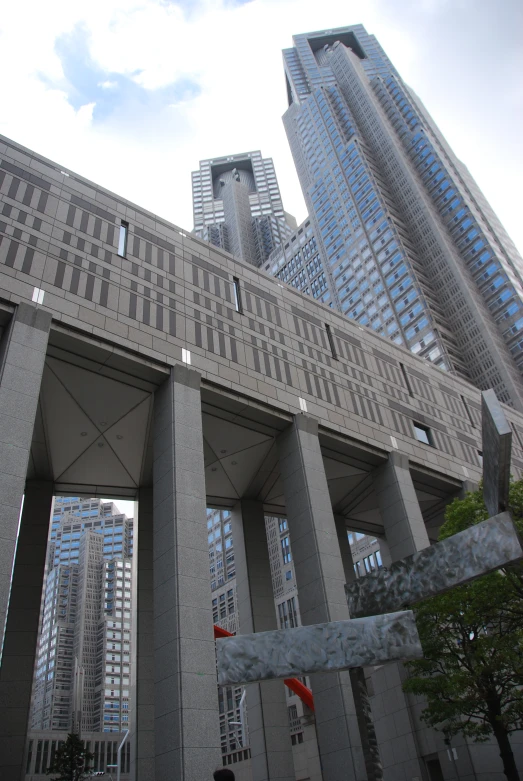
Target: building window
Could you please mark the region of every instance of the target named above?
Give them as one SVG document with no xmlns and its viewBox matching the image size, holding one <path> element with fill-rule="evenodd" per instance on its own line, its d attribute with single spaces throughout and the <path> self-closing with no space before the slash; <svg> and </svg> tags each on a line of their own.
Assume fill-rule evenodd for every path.
<svg viewBox="0 0 523 781">
<path fill-rule="evenodd" d="M 428 445 L 433 446 L 432 437 L 431 432 L 429 428 L 421 424 L 414 422 L 414 430 L 416 439 L 420 442 Z"/>
<path fill-rule="evenodd" d="M 281 629 L 289 628 L 289 618 L 287 610 L 287 604 L 288 603 L 284 602 L 278 605 L 278 616 Z"/>
<path fill-rule="evenodd" d="M 239 278 L 233 277 L 234 294 L 236 311 L 239 313 L 243 312 L 241 295 L 240 282 Z"/>
<path fill-rule="evenodd" d="M 414 396 L 409 378 L 407 372 L 403 363 L 400 363 L 400 366 L 406 387 L 410 397 Z"/>
<path fill-rule="evenodd" d="M 122 221 L 120 227 L 118 246 L 118 255 L 122 257 L 126 257 L 127 250 L 127 246 L 129 223 Z"/>
<path fill-rule="evenodd" d="M 288 529 L 287 519 L 280 519 L 279 522 L 279 529 L 280 533 L 282 533 Z"/>
<path fill-rule="evenodd" d="M 290 548 L 289 538 L 288 535 L 281 539 L 281 546 L 283 559 L 283 563 L 290 563 L 292 559 Z"/>
<path fill-rule="evenodd" d="M 330 348 L 333 359 L 337 360 L 338 356 L 337 355 L 334 339 L 331 328 L 329 324 L 325 324 L 325 327 Z"/>
<path fill-rule="evenodd" d="M 298 626 L 298 621 L 297 616 L 295 596 L 287 600 L 287 604 L 289 620 L 290 627 L 293 628 Z"/>
</svg>

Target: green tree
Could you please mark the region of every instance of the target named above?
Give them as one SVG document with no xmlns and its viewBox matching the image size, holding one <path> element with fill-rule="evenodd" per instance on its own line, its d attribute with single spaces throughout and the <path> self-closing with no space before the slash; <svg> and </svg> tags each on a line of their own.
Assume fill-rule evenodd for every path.
<svg viewBox="0 0 523 781">
<path fill-rule="evenodd" d="M 523 728 L 523 567 L 517 566 L 498 571 L 439 596 L 426 600 L 414 609 L 425 658 L 408 664 L 410 676 L 404 684 L 405 691 L 424 696 L 428 702 L 421 718 L 429 725 L 446 732 L 450 736 L 460 733 L 477 741 L 484 741 L 493 735 L 497 742 L 507 781 L 520 781 L 510 742 L 510 733 Z M 488 515 L 480 490 L 454 502 L 447 508 L 446 519 L 440 533 L 440 539 L 446 538 L 486 519 Z M 510 499 L 511 510 L 518 530 L 523 532 L 523 480 L 511 484 Z"/>
<path fill-rule="evenodd" d="M 51 765 L 45 772 L 49 775 L 54 775 L 53 781 L 80 781 L 89 774 L 89 763 L 93 758 L 93 754 L 86 751 L 84 741 L 80 739 L 79 735 L 75 733 L 70 733 L 64 743 L 55 752 Z"/>
</svg>

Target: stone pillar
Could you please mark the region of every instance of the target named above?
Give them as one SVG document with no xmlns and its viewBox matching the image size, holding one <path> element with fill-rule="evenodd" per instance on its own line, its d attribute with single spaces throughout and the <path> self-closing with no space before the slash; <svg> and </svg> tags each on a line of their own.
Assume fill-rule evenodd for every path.
<svg viewBox="0 0 523 781">
<path fill-rule="evenodd" d="M 350 583 L 356 579 L 350 545 L 348 540 L 348 536 L 345 518 L 339 515 L 334 516 L 336 530 L 342 563 L 344 572 L 345 582 Z"/>
<path fill-rule="evenodd" d="M 184 365 L 172 367 L 170 376 L 155 394 L 153 485 L 153 544 L 155 723 L 155 781 L 194 781 L 211 776 L 214 769 L 221 764 L 215 650 L 211 604 L 206 516 L 206 500 L 200 388 L 200 374 Z"/>
<path fill-rule="evenodd" d="M 462 482 L 462 486 L 458 495 L 458 499 L 464 499 L 467 493 L 472 493 L 478 490 L 479 484 L 469 479 L 467 479 Z"/>
<path fill-rule="evenodd" d="M 349 614 L 344 589 L 345 577 L 318 436 L 317 420 L 299 413 L 289 427 L 278 438 L 280 469 L 283 483 L 301 613 L 303 625 L 349 619 Z M 324 781 L 359 781 L 366 778 L 365 766 L 349 672 L 317 674 L 310 677 L 314 696 L 317 734 Z"/>
<path fill-rule="evenodd" d="M 430 543 L 410 473 L 408 456 L 397 451 L 392 451 L 387 462 L 376 470 L 374 477 L 374 484 L 392 563 L 428 546 Z"/>
<path fill-rule="evenodd" d="M 52 314 L 24 303 L 18 305 L 11 321 L 0 343 L 0 645 L 1 649 L 10 587 L 12 568 L 18 530 L 19 516 L 26 478 L 27 469 Z"/>
<path fill-rule="evenodd" d="M 409 698 L 401 689 L 406 676 L 405 666 L 396 662 L 376 669 L 372 676 L 374 694 L 371 703 L 377 737 L 385 774 L 393 772 L 398 781 L 409 781 L 414 777 L 425 778 Z M 385 566 L 429 546 L 430 543 L 410 473 L 408 456 L 397 451 L 392 451 L 387 462 L 375 471 L 374 484 L 385 533 L 385 544 L 383 548 L 382 558 Z"/>
<path fill-rule="evenodd" d="M 362 745 L 368 781 L 383 781 L 383 769 L 372 714 L 365 673 L 365 669 L 360 667 L 349 671 Z M 347 584 L 356 579 L 350 545 L 348 539 L 345 518 L 336 514 L 335 519 L 336 528 L 345 577 Z"/>
<path fill-rule="evenodd" d="M 133 601 L 134 605 L 133 638 L 132 648 L 135 655 L 131 703 L 131 765 L 130 769 L 132 781 L 154 781 L 155 777 L 154 704 L 154 646 L 153 565 L 153 497 L 151 488 L 140 488 L 138 500 L 138 518 L 135 527 L 135 563 L 133 575 Z"/>
<path fill-rule="evenodd" d="M 243 500 L 237 504 L 232 513 L 232 527 L 234 543 L 240 633 L 262 632 L 277 629 L 277 624 L 263 508 L 262 503 L 250 500 Z M 281 679 L 248 685 L 246 695 L 253 781 L 270 781 L 277 779 L 284 781 L 294 781 L 295 777 L 285 689 Z"/>
<path fill-rule="evenodd" d="M 26 487 L 11 588 L 0 675 L 0 778 L 4 781 L 19 781 L 23 774 L 23 763 L 27 733 L 38 635 L 40 611 L 53 492 L 53 484 L 49 482 L 30 482 Z"/>
</svg>

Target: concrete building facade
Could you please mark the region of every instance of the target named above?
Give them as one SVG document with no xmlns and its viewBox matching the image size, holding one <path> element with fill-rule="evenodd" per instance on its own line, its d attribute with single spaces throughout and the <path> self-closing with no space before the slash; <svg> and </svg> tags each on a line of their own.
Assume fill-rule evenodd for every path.
<svg viewBox="0 0 523 781">
<path fill-rule="evenodd" d="M 29 736 L 24 779 L 28 781 L 41 781 L 49 777 L 45 772 L 52 762 L 56 751 L 67 738 L 67 732 L 54 731 L 46 731 L 30 732 Z M 83 738 L 87 751 L 93 754 L 91 769 L 94 773 L 104 774 L 111 778 L 115 773 L 118 748 L 124 736 L 111 734 L 83 732 Z M 121 778 L 126 781 L 130 778 L 130 744 L 126 743 L 122 749 Z"/>
<path fill-rule="evenodd" d="M 464 165 L 458 160 L 416 95 L 407 87 L 374 36 L 360 24 L 341 28 L 295 35 L 293 47 L 283 52 L 289 107 L 283 118 L 322 261 L 322 270 L 333 308 L 447 370 L 468 378 L 482 389 L 493 387 L 500 399 L 522 410 L 523 328 L 522 259 Z"/>
<path fill-rule="evenodd" d="M 480 393 L 473 385 L 429 363 L 251 266 L 3 137 L 0 141 L 0 326 L 0 532 L 2 541 L 0 608 L 7 615 L 0 679 L 0 775 L 8 781 L 18 781 L 23 769 L 52 495 L 136 497 L 140 509 L 135 536 L 136 661 L 131 689 L 131 775 L 140 781 L 197 781 L 222 763 L 206 507 L 231 510 L 240 633 L 278 628 L 264 516 L 287 519 L 302 625 L 349 617 L 343 585 L 354 573 L 346 531 L 371 534 L 379 540 L 384 564 L 428 546 L 436 539 L 446 503 L 481 476 Z M 386 774 L 398 781 L 427 777 L 427 763 L 436 757 L 445 771 L 447 749 L 419 720 L 420 704 L 405 699 L 397 666 L 387 664 L 373 672 L 372 708 L 378 745 Z M 310 676 L 323 781 L 356 780 L 366 775 L 366 745 L 359 727 L 350 675 L 338 673 Z M 286 696 L 279 680 L 249 686 L 246 699 L 253 781 L 295 778 Z M 503 781 L 499 756 L 488 746 L 470 749 L 476 768 L 458 746 L 458 773 L 485 781 Z M 523 417 L 517 410 L 504 408 L 514 432 L 511 472 L 517 477 L 523 472 Z"/>
</svg>

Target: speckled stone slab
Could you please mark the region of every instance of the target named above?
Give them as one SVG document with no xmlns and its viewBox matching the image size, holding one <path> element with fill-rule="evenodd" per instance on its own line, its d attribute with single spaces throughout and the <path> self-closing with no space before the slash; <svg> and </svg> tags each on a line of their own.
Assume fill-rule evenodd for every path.
<svg viewBox="0 0 523 781">
<path fill-rule="evenodd" d="M 520 561 L 523 557 L 523 546 L 509 513 L 501 513 L 481 523 L 395 563 L 388 569 L 380 569 L 345 586 L 350 614 L 355 617 L 370 616 L 393 611 L 412 605 L 428 597 L 440 594 L 457 585 L 465 583 L 508 564 Z"/>
<path fill-rule="evenodd" d="M 322 672 L 336 671 L 393 661 L 414 659 L 423 656 L 413 614 L 410 610 L 396 613 L 360 619 L 305 626 L 299 628 L 240 635 L 216 640 L 218 677 L 218 685 L 230 685 L 243 684 L 270 679 L 284 678 Z"/>
<path fill-rule="evenodd" d="M 483 454 L 483 495 L 486 506 L 489 512 L 493 516 L 508 509 L 508 498 L 509 494 L 512 430 L 493 389 L 482 392 L 482 432 Z"/>
</svg>

